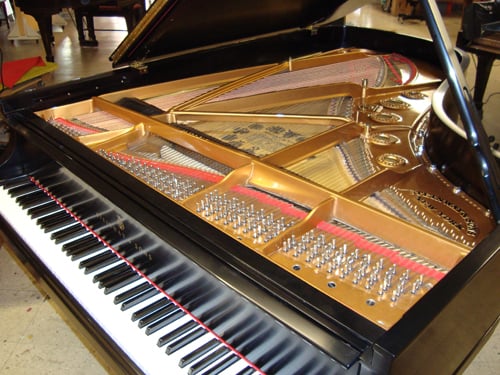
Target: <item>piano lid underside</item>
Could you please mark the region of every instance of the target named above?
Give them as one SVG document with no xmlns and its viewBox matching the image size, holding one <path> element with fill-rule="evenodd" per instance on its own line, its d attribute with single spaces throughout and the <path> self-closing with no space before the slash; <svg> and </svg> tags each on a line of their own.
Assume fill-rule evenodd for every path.
<svg viewBox="0 0 500 375">
<path fill-rule="evenodd" d="M 423 149 L 432 93 L 440 86 L 441 78 L 424 64 L 397 54 L 383 54 L 353 49 L 340 49 L 279 64 L 259 66 L 126 90 L 38 112 L 38 116 L 80 142 L 108 161 L 178 205 L 261 256 L 263 262 L 270 262 L 381 327 L 387 330 L 460 261 L 494 226 L 486 208 L 455 188 L 432 166 Z"/>
</svg>

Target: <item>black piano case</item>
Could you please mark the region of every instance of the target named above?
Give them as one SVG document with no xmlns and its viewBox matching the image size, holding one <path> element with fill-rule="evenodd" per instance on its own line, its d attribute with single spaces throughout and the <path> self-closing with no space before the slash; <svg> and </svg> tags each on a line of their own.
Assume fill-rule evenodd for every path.
<svg viewBox="0 0 500 375">
<path fill-rule="evenodd" d="M 3 98 L 1 102 L 6 141 L 0 158 L 1 195 L 0 222 L 3 233 L 20 258 L 27 261 L 121 373 L 175 373 L 366 374 L 455 373 L 465 367 L 497 324 L 500 307 L 498 282 L 500 232 L 487 190 L 479 179 L 473 151 L 451 120 L 458 113 L 431 41 L 382 31 L 344 25 L 343 17 L 364 3 L 320 0 L 268 1 L 157 0 L 111 57 L 115 69 L 110 72 Z M 452 150 L 458 142 L 462 151 L 461 168 L 472 171 L 459 179 L 438 156 Z M 38 242 L 56 248 L 51 254 L 39 248 Z M 463 64 L 468 60 L 456 51 Z"/>
</svg>

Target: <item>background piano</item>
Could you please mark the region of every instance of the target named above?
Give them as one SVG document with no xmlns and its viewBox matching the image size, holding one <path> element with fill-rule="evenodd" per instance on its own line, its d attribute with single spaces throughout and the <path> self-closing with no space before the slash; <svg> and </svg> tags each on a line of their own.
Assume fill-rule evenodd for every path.
<svg viewBox="0 0 500 375">
<path fill-rule="evenodd" d="M 52 30 L 52 15 L 58 13 L 64 8 L 71 8 L 75 10 L 76 23 L 79 35 L 79 39 L 82 44 L 87 44 L 85 40 L 83 22 L 83 17 L 86 18 L 89 29 L 89 35 L 91 39 L 90 45 L 97 45 L 94 31 L 92 18 L 95 13 L 95 15 L 124 16 L 127 22 L 128 32 L 135 26 L 139 19 L 144 14 L 145 6 L 143 0 L 116 0 L 112 1 L 106 0 L 49 0 L 41 2 L 34 0 L 16 0 L 16 5 L 25 13 L 34 17 L 38 24 L 44 47 L 47 61 L 53 62 L 54 58 L 52 50 L 52 44 L 54 40 Z"/>
<path fill-rule="evenodd" d="M 478 110 L 482 113 L 483 101 L 484 95 L 488 82 L 494 61 L 500 57 L 500 0 L 490 1 L 473 2 L 470 0 L 465 0 L 461 29 L 457 36 L 456 46 L 477 55 L 478 65 L 474 88 L 474 102 Z"/>
</svg>

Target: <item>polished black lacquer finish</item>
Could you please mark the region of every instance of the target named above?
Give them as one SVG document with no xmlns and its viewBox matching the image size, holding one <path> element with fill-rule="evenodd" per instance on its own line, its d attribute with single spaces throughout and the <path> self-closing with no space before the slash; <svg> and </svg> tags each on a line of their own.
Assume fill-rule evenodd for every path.
<svg viewBox="0 0 500 375">
<path fill-rule="evenodd" d="M 0 157 L 0 178 L 3 194 L 39 227 L 58 249 L 58 256 L 74 265 L 96 295 L 112 297 L 111 304 L 130 317 L 131 332 L 139 331 L 142 337 L 158 337 L 155 343 L 165 357 L 174 356 L 190 345 L 191 351 L 182 354 L 177 366 L 180 371 L 198 373 L 211 368 L 215 373 L 241 365 L 240 373 L 315 374 L 336 373 L 359 374 L 412 373 L 453 373 L 463 368 L 489 330 L 496 325 L 500 308 L 498 283 L 500 228 L 496 227 L 392 326 L 385 329 L 260 256 L 242 242 L 214 227 L 197 215 L 101 156 L 76 139 L 60 131 L 35 112 L 86 100 L 107 93 L 253 66 L 286 61 L 290 58 L 353 47 L 399 54 L 424 62 L 439 70 L 439 59 L 431 42 L 385 32 L 338 25 L 337 19 L 317 27 L 340 7 L 341 2 L 319 1 L 156 1 L 151 10 L 114 53 L 114 64 L 125 66 L 108 73 L 5 98 L 1 103 L 5 121 L 12 135 L 5 151 Z M 0 210 L 0 226 L 14 247 L 33 264 L 49 285 L 119 366 L 121 372 L 140 373 L 146 370 L 97 320 L 44 262 L 9 220 L 8 213 Z M 439 135 L 426 143 L 442 154 Z M 442 125 L 433 113 L 431 131 L 436 134 Z M 468 181 L 481 197 L 481 186 Z M 136 106 L 123 111 L 136 112 Z M 161 111 L 150 116 L 163 116 Z"/>
</svg>

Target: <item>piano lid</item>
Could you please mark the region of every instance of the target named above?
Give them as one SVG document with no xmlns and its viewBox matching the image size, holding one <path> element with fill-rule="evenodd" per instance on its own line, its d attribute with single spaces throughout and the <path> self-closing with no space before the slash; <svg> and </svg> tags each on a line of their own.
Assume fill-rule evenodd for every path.
<svg viewBox="0 0 500 375">
<path fill-rule="evenodd" d="M 110 58 L 114 67 L 128 65 L 136 62 L 193 51 L 206 49 L 272 34 L 283 33 L 341 19 L 345 15 L 368 3 L 368 0 L 249 0 L 156 0 L 138 25 L 124 40 L 113 53 Z"/>
</svg>

